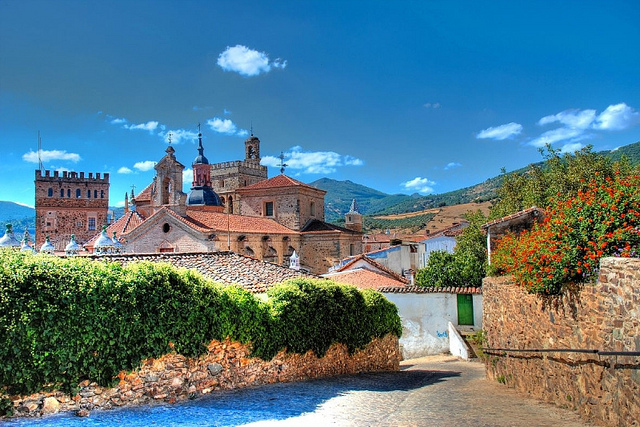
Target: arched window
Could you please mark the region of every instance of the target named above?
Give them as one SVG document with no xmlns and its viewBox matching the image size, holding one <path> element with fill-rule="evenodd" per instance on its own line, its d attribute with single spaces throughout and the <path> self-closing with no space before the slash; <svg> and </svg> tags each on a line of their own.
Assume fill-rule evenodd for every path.
<svg viewBox="0 0 640 427">
<path fill-rule="evenodd" d="M 94 190 L 94 198 L 97 198 L 98 196 L 97 190 Z"/>
<path fill-rule="evenodd" d="M 76 189 L 76 198 L 81 198 L 81 191 L 80 189 Z"/>
<path fill-rule="evenodd" d="M 104 190 L 101 190 L 101 194 L 100 198 L 104 198 Z"/>
<path fill-rule="evenodd" d="M 50 188 L 48 190 L 48 197 L 52 197 L 53 195 L 53 190 L 54 189 Z"/>
<path fill-rule="evenodd" d="M 69 189 L 67 189 L 67 198 L 71 198 L 71 190 Z"/>
<path fill-rule="evenodd" d="M 310 204 L 310 214 L 311 216 L 315 216 L 316 215 L 315 208 L 315 204 L 316 203 L 312 202 Z"/>
<path fill-rule="evenodd" d="M 91 190 L 87 190 L 87 198 L 91 198 Z"/>
<path fill-rule="evenodd" d="M 60 197 L 63 198 L 64 198 L 64 189 L 60 189 Z"/>
</svg>

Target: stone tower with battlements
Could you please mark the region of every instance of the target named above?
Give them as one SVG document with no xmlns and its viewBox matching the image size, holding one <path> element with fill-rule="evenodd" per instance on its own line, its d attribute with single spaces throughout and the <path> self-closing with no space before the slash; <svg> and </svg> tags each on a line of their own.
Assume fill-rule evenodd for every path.
<svg viewBox="0 0 640 427">
<path fill-rule="evenodd" d="M 211 187 L 220 197 L 225 207 L 225 211 L 232 213 L 238 214 L 240 205 L 238 195 L 236 192 L 237 189 L 248 186 L 267 179 L 267 167 L 260 164 L 260 141 L 256 136 L 252 135 L 245 141 L 245 159 L 240 161 L 234 161 L 211 164 Z"/>
<path fill-rule="evenodd" d="M 109 174 L 90 173 L 86 177 L 84 172 L 79 172 L 36 170 L 35 175 L 36 244 L 36 248 L 43 244 L 47 235 L 57 251 L 62 251 L 69 242 L 72 234 L 75 234 L 76 241 L 81 245 L 95 235 L 108 221 L 109 181 Z"/>
</svg>

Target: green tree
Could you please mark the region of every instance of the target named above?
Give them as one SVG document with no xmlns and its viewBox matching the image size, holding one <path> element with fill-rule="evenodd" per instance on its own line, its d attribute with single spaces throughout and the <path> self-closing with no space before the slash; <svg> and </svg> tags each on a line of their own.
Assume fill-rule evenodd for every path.
<svg viewBox="0 0 640 427">
<path fill-rule="evenodd" d="M 456 240 L 456 246 L 453 254 L 442 251 L 433 252 L 430 256 L 428 264 L 425 268 L 418 271 L 416 275 L 416 284 L 420 286 L 445 287 L 461 287 L 472 286 L 477 287 L 481 285 L 486 272 L 486 238 L 480 226 L 486 222 L 486 216 L 478 209 L 476 212 L 468 212 L 464 217 L 470 224 Z"/>
<path fill-rule="evenodd" d="M 552 199 L 559 197 L 566 199 L 575 196 L 580 190 L 584 191 L 589 180 L 598 173 L 601 177 L 613 177 L 616 170 L 625 175 L 631 172 L 632 166 L 625 157 L 616 162 L 601 154 L 592 152 L 592 146 L 587 146 L 571 154 L 561 152 L 547 145 L 546 149 L 539 149 L 545 161 L 543 163 L 530 165 L 524 173 L 518 173 L 504 174 L 501 187 L 497 189 L 498 201 L 493 207 L 490 215 L 491 219 L 499 218 L 534 206 L 544 208 L 548 207 Z"/>
</svg>

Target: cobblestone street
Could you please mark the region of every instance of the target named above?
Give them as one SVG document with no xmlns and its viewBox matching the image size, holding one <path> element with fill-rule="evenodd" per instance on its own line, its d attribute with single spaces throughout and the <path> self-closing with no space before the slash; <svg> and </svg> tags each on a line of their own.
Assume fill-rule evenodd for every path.
<svg viewBox="0 0 640 427">
<path fill-rule="evenodd" d="M 249 424 L 253 427 L 280 426 L 419 426 L 448 427 L 474 426 L 549 427 L 553 426 L 578 427 L 591 425 L 585 423 L 571 410 L 560 408 L 531 399 L 504 386 L 485 378 L 483 365 L 478 362 L 460 361 L 451 356 L 436 356 L 402 362 L 402 373 L 368 374 L 316 382 L 308 384 L 308 392 L 324 393 L 315 387 L 334 389 L 341 388 L 339 394 L 323 402 L 312 412 L 280 421 L 265 421 Z M 329 395 L 334 391 L 326 390 Z"/>
<path fill-rule="evenodd" d="M 239 426 L 264 427 L 376 426 L 411 427 L 587 427 L 572 410 L 559 408 L 528 398 L 494 381 L 486 380 L 482 363 L 461 361 L 451 356 L 435 356 L 403 362 L 401 372 L 371 373 L 295 383 L 283 383 L 225 392 L 215 392 L 205 397 L 172 405 L 154 405 L 93 412 L 87 419 L 65 414 L 39 418 L 16 419 L 5 422 L 8 426 L 66 427 L 83 426 L 100 427 L 117 425 L 121 427 L 154 425 L 161 426 Z"/>
</svg>

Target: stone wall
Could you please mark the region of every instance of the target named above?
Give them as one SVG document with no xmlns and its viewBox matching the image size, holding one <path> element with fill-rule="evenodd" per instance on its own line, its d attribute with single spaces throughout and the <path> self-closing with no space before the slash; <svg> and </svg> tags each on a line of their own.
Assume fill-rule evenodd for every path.
<svg viewBox="0 0 640 427">
<path fill-rule="evenodd" d="M 297 381 L 370 371 L 380 371 L 399 370 L 399 363 L 401 359 L 397 337 L 389 335 L 382 339 L 376 339 L 364 349 L 350 356 L 345 345 L 335 343 L 322 358 L 318 358 L 311 352 L 301 355 L 281 352 L 270 361 L 250 357 L 250 347 L 236 342 L 211 341 L 208 353 L 196 359 L 190 359 L 177 354 L 169 354 L 157 359 L 144 360 L 140 368 L 130 373 L 120 372 L 118 384 L 112 388 L 101 387 L 88 381 L 81 382 L 77 396 L 69 396 L 59 392 L 44 393 L 27 396 L 12 396 L 16 416 L 36 416 L 63 411 L 75 411 L 79 415 L 86 415 L 92 410 L 157 403 L 171 403 L 204 395 L 215 391 L 248 387 L 271 383 Z"/>
<path fill-rule="evenodd" d="M 600 265 L 600 275 L 597 284 L 583 284 L 580 288 L 561 297 L 551 298 L 528 294 L 523 288 L 513 283 L 511 278 L 486 278 L 483 284 L 484 306 L 483 326 L 487 337 L 486 347 L 517 349 L 585 349 L 636 352 L 640 351 L 640 259 L 602 258 Z M 604 356 L 595 354 L 555 352 L 546 353 L 524 352 L 518 353 L 488 352 L 486 363 L 488 376 L 535 397 L 574 409 L 586 419 L 602 424 L 616 426 L 638 426 L 640 418 L 640 357 L 624 356 Z"/>
</svg>

